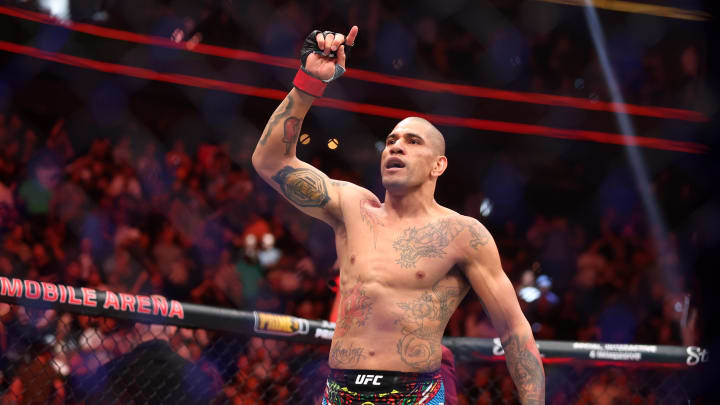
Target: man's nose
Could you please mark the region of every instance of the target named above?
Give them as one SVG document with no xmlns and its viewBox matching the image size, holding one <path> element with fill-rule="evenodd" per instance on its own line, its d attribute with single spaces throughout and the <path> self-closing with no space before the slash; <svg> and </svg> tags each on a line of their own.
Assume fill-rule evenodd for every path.
<svg viewBox="0 0 720 405">
<path fill-rule="evenodd" d="M 404 148 L 402 144 L 398 141 L 389 146 L 391 147 L 389 149 L 390 154 L 404 154 Z"/>
</svg>

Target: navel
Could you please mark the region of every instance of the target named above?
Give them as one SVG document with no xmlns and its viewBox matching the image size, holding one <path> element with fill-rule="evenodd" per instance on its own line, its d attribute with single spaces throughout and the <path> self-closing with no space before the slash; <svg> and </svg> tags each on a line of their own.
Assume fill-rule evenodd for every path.
<svg viewBox="0 0 720 405">
<path fill-rule="evenodd" d="M 370 351 L 369 354 L 370 356 L 374 356 L 375 354 L 375 352 L 374 351 Z"/>
<path fill-rule="evenodd" d="M 423 279 L 425 277 L 425 273 L 421 271 L 417 271 L 419 272 L 416 272 L 416 278 L 419 280 Z"/>
<path fill-rule="evenodd" d="M 351 255 L 350 259 L 350 263 L 353 264 L 355 263 L 356 256 L 355 255 Z"/>
</svg>

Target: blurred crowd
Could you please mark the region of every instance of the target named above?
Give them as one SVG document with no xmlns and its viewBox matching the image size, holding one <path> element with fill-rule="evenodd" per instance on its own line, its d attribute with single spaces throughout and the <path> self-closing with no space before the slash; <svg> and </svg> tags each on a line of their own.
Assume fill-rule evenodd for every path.
<svg viewBox="0 0 720 405">
<path fill-rule="evenodd" d="M 186 151 L 182 141 L 163 151 L 155 143 L 135 144 L 127 136 L 114 143 L 98 137 L 84 153 L 76 152 L 60 119 L 47 136 L 38 136 L 17 114 L 0 114 L 0 244 L 0 275 L 136 294 L 161 294 L 174 299 L 217 306 L 290 313 L 309 319 L 326 319 L 334 295 L 327 287 L 327 271 L 320 274 L 306 248 L 314 225 L 261 186 L 246 166 L 233 163 L 222 145 L 201 144 L 196 151 Z M 167 339 L 181 357 L 196 363 L 211 342 L 212 331 L 171 330 L 137 324 L 118 327 L 118 321 L 0 304 L 0 348 L 7 392 L 5 404 L 30 403 L 66 386 L 58 383 L 62 378 L 71 378 L 71 382 L 96 372 L 101 365 L 151 339 Z M 260 392 L 239 374 L 245 373 L 257 385 L 284 369 L 277 355 L 268 356 L 268 344 L 254 342 L 233 352 L 246 354 L 244 358 L 224 359 L 222 370 L 235 370 L 220 384 L 248 402 L 234 402 L 260 404 Z M 59 403 L 79 395 L 57 395 Z M 278 394 L 280 404 L 288 392 Z M 272 347 L 286 347 L 282 342 Z M 270 368 L 268 361 L 278 361 Z"/>
<path fill-rule="evenodd" d="M 148 2 L 141 14 L 130 3 L 114 0 L 70 1 L 70 19 L 185 41 L 190 49 L 200 43 L 254 51 L 287 57 L 296 57 L 304 36 L 314 29 L 345 31 L 353 24 L 360 25 L 359 45 L 353 51 L 352 65 L 375 71 L 414 77 L 587 98 L 597 100 L 609 100 L 610 96 L 581 8 L 526 2 L 495 0 L 480 4 L 470 1 L 439 2 L 433 1 L 386 1 L 340 2 L 285 0 L 260 1 L 206 0 L 156 0 Z M 693 31 L 671 19 L 646 17 L 641 14 L 605 13 L 602 19 L 621 88 L 629 102 L 705 111 L 710 103 L 705 66 L 707 51 L 702 31 Z M 47 11 L 41 1 L 15 1 L 18 6 Z"/>
<path fill-rule="evenodd" d="M 201 143 L 192 151 L 179 139 L 165 151 L 162 143 L 127 135 L 114 142 L 98 136 L 84 153 L 76 152 L 61 118 L 46 136 L 40 136 L 16 114 L 0 114 L 0 239 L 0 271 L 2 275 L 138 294 L 161 294 L 173 299 L 229 307 L 291 313 L 314 320 L 328 316 L 333 295 L 326 285 L 332 274 L 332 235 L 328 228 L 308 217 L 296 214 L 296 210 L 260 180 L 248 166 L 250 150 L 231 150 L 230 145 Z M 524 230 L 509 219 L 501 229 L 492 229 L 502 255 L 503 267 L 516 285 L 528 317 L 536 323 L 539 336 L 546 339 L 595 340 L 670 344 L 693 343 L 683 338 L 680 323 L 690 319 L 684 300 L 688 287 L 678 264 L 678 247 L 657 245 L 639 212 L 621 221 L 611 208 L 593 224 L 576 223 L 567 217 L 536 216 Z M 451 321 L 450 334 L 460 336 L 491 336 L 478 302 L 471 297 Z M 336 170 L 327 170 L 334 178 L 351 179 L 355 175 Z M 673 268 L 676 277 L 668 281 L 662 269 Z"/>
<path fill-rule="evenodd" d="M 5 275 L 140 294 L 158 293 L 183 301 L 201 302 L 213 305 L 281 311 L 299 311 L 309 318 L 320 318 L 325 313 L 329 294 L 308 252 L 311 221 L 294 214 L 291 207 L 277 198 L 255 178 L 247 166 L 233 163 L 223 145 L 201 144 L 196 151 L 187 151 L 182 141 L 175 142 L 169 150 L 159 150 L 155 141 L 132 144 L 130 135 L 113 144 L 107 139 L 97 138 L 84 154 L 76 154 L 60 119 L 48 136 L 40 140 L 14 114 L 7 119 L 0 113 L 0 140 L 4 146 L 1 159 L 2 249 L 0 256 L 1 272 Z M 316 302 L 297 300 L 298 297 L 314 297 Z"/>
</svg>

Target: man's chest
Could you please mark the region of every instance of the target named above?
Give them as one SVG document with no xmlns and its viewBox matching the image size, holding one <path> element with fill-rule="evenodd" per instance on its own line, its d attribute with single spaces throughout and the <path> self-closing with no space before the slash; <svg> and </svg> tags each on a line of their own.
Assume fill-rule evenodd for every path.
<svg viewBox="0 0 720 405">
<path fill-rule="evenodd" d="M 407 223 L 393 223 L 371 209 L 360 210 L 357 220 L 346 221 L 345 232 L 338 235 L 337 244 L 341 267 L 347 273 L 359 272 L 380 282 L 386 278 L 407 287 L 433 282 L 443 278 L 453 266 L 459 262 L 461 257 L 458 241 L 462 233 L 467 227 L 463 222 L 451 217 Z"/>
</svg>

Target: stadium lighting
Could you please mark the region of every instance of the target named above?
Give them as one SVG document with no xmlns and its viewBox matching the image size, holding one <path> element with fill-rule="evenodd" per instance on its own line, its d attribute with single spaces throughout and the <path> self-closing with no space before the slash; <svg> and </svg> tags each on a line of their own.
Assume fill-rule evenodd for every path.
<svg viewBox="0 0 720 405">
<path fill-rule="evenodd" d="M 69 0 L 40 0 L 39 4 L 42 9 L 46 11 L 50 14 L 62 20 L 69 20 L 71 17 L 70 13 Z"/>
</svg>

